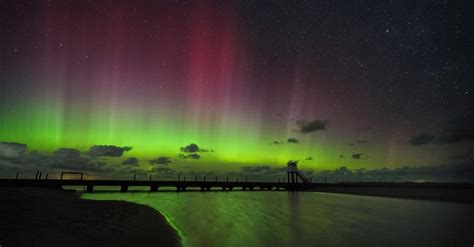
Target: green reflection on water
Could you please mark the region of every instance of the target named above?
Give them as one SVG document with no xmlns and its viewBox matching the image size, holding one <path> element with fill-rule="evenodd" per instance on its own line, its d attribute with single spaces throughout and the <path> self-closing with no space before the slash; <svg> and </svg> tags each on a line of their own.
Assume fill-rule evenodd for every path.
<svg viewBox="0 0 474 247">
<path fill-rule="evenodd" d="M 404 246 L 408 245 L 441 246 L 456 243 L 462 245 L 472 242 L 473 230 L 474 209 L 473 205 L 387 198 L 322 193 L 254 192 L 187 192 L 183 193 L 169 192 L 150 193 L 146 192 L 117 193 L 112 192 L 84 193 L 83 198 L 99 200 L 123 200 L 148 205 L 163 213 L 167 219 L 180 233 L 184 246 L 356 246 Z"/>
</svg>

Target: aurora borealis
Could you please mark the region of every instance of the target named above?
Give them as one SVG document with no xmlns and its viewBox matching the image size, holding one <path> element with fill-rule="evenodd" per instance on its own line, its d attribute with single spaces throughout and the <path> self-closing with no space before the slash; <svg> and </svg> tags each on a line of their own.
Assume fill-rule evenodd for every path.
<svg viewBox="0 0 474 247">
<path fill-rule="evenodd" d="M 469 52 L 473 39 L 468 30 L 466 7 L 461 3 L 385 4 L 370 6 L 355 3 L 343 6 L 336 3 L 251 1 L 4 1 L 0 2 L 0 141 L 27 144 L 26 156 L 32 152 L 54 159 L 54 153 L 63 148 L 79 150 L 88 160 L 93 146 L 132 147 L 121 155 L 98 158 L 112 168 L 132 164 L 146 171 L 165 166 L 177 171 L 229 171 L 256 166 L 282 167 L 289 160 L 299 160 L 302 168 L 316 171 L 341 167 L 371 169 L 465 164 L 472 163 L 472 130 L 464 127 L 472 123 L 472 57 Z M 16 167 L 20 163 L 8 157 L 2 160 L 3 166 Z M 198 150 L 187 152 L 186 146 L 197 143 Z"/>
</svg>

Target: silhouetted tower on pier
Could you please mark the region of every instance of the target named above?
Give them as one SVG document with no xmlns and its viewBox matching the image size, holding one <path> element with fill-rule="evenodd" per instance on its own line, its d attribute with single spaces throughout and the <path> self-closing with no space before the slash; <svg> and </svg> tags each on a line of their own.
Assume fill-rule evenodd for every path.
<svg viewBox="0 0 474 247">
<path fill-rule="evenodd" d="M 304 183 L 308 182 L 308 181 L 300 172 L 297 167 L 297 162 L 299 161 L 290 160 L 287 164 L 287 182 L 290 183 L 298 183 L 298 177 Z"/>
</svg>

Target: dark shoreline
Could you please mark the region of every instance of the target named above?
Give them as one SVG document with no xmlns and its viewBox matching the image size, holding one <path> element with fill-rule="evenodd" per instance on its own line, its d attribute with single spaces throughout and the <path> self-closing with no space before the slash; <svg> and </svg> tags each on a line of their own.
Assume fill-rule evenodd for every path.
<svg viewBox="0 0 474 247">
<path fill-rule="evenodd" d="M 0 191 L 0 245 L 6 246 L 134 246 L 158 245 L 163 246 L 181 246 L 179 234 L 169 225 L 164 216 L 152 208 L 147 206 L 121 201 L 98 201 L 81 199 L 78 193 L 67 191 L 33 188 L 10 188 L 2 187 Z"/>
</svg>

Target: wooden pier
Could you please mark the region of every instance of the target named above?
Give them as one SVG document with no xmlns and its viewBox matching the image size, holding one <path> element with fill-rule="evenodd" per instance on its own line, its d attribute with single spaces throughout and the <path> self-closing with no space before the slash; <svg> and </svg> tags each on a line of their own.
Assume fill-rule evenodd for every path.
<svg viewBox="0 0 474 247">
<path fill-rule="evenodd" d="M 160 188 L 172 188 L 177 190 L 175 191 L 185 191 L 189 189 L 205 191 L 215 190 L 226 191 L 232 191 L 235 189 L 239 189 L 244 191 L 261 190 L 287 190 L 296 191 L 310 189 L 313 187 L 313 183 L 297 183 L 275 182 L 227 181 L 198 181 L 174 180 L 176 181 L 150 180 L 97 180 L 75 179 L 0 179 L 0 187 L 36 187 L 56 189 L 61 189 L 65 186 L 84 186 L 88 192 L 93 192 L 95 186 L 115 186 L 120 187 L 120 192 L 127 192 L 130 186 L 141 186 L 148 187 L 151 192 L 159 191 Z"/>
</svg>

